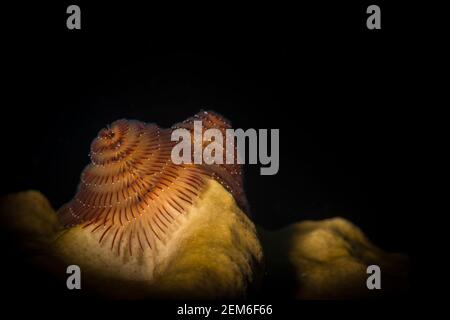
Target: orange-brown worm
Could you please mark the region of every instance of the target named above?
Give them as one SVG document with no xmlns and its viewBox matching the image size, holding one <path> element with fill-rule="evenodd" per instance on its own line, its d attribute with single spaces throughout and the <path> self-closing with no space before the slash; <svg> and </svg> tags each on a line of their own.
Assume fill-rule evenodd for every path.
<svg viewBox="0 0 450 320">
<path fill-rule="evenodd" d="M 98 136 L 92 141 L 90 155 L 91 163 L 83 170 L 77 192 L 74 198 L 59 210 L 59 221 L 66 227 L 80 225 L 97 234 L 99 243 L 108 241 L 107 245 L 119 255 L 126 249 L 131 256 L 134 248 L 155 250 L 157 242 L 165 243 L 178 226 L 178 216 L 187 214 L 189 208 L 194 205 L 206 185 L 206 179 L 213 178 L 222 184 L 234 197 L 240 208 L 247 212 L 247 204 L 243 188 L 241 166 L 237 164 L 174 164 L 171 160 L 171 150 L 177 142 L 171 140 L 171 134 L 174 129 L 183 128 L 193 131 L 193 121 L 201 121 L 205 129 L 214 128 L 219 129 L 225 137 L 225 130 L 231 127 L 227 120 L 215 113 L 203 111 L 181 123 L 175 125 L 169 129 L 163 129 L 155 125 L 133 120 L 118 120 L 99 132 Z"/>
</svg>

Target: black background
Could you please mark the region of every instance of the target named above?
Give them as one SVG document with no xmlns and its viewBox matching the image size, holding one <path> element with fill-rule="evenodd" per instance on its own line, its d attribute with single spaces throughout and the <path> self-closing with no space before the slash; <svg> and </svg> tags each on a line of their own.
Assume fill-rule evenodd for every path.
<svg viewBox="0 0 450 320">
<path fill-rule="evenodd" d="M 342 216 L 355 223 L 378 245 L 388 251 L 407 252 L 412 259 L 414 276 L 416 255 L 414 203 L 410 193 L 415 177 L 410 159 L 414 154 L 413 144 L 416 133 L 410 121 L 411 111 L 409 101 L 414 98 L 414 74 L 417 70 L 412 35 L 417 36 L 420 31 L 403 22 L 408 13 L 404 6 L 376 1 L 382 9 L 382 30 L 367 30 L 365 10 L 370 3 L 321 2 L 284 5 L 275 3 L 247 5 L 227 3 L 203 5 L 170 5 L 166 7 L 119 3 L 98 5 L 77 1 L 81 8 L 82 30 L 67 30 L 65 10 L 70 3 L 16 7 L 19 18 L 10 23 L 11 57 L 7 60 L 11 100 L 3 111 L 2 130 L 5 170 L 1 193 L 32 189 L 42 191 L 56 209 L 74 195 L 81 171 L 87 163 L 90 142 L 102 127 L 119 118 L 137 119 L 167 127 L 192 115 L 202 109 L 216 111 L 231 120 L 235 128 L 280 128 L 280 172 L 275 176 L 259 176 L 259 166 L 246 166 L 246 191 L 255 223 L 267 229 L 276 229 L 301 220 Z M 42 289 L 44 298 L 54 288 Z"/>
</svg>

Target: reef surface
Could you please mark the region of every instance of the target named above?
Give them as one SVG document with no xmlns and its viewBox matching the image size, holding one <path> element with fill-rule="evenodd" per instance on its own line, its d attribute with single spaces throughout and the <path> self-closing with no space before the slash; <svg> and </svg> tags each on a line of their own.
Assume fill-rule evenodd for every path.
<svg viewBox="0 0 450 320">
<path fill-rule="evenodd" d="M 303 221 L 276 231 L 256 230 L 255 226 L 239 208 L 231 195 L 217 181 L 211 180 L 198 206 L 191 209 L 190 220 L 177 233 L 173 248 L 151 266 L 144 255 L 132 257 L 122 256 L 118 259 L 111 250 L 103 250 L 97 245 L 93 245 L 90 233 L 77 226 L 67 229 L 62 229 L 53 209 L 44 195 L 37 191 L 27 191 L 5 196 L 0 199 L 0 221 L 2 229 L 13 235 L 14 244 L 41 267 L 52 269 L 61 273 L 61 266 L 73 263 L 79 264 L 83 272 L 83 291 L 95 296 L 118 298 L 245 298 L 252 292 L 262 296 L 277 294 L 268 282 L 277 282 L 276 288 L 281 296 L 300 299 L 331 299 L 368 298 L 406 292 L 408 284 L 408 258 L 404 255 L 386 253 L 371 243 L 360 229 L 345 219 L 337 218 L 320 221 Z M 379 265 L 382 271 L 382 290 L 368 290 L 366 286 L 367 273 L 365 268 L 372 264 Z M 62 277 L 68 276 L 63 273 L 55 276 Z"/>
</svg>

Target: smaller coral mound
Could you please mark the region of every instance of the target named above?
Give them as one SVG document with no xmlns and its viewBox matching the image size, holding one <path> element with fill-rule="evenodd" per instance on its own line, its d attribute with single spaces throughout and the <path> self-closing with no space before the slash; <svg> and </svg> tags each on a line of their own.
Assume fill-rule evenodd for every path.
<svg viewBox="0 0 450 320">
<path fill-rule="evenodd" d="M 25 250 L 39 250 L 44 247 L 49 245 L 53 240 L 60 228 L 58 220 L 54 211 L 46 197 L 38 191 L 30 190 L 4 196 L 0 200 L 0 225 L 4 231 L 8 233 L 16 239 L 19 247 Z"/>
<path fill-rule="evenodd" d="M 301 299 L 328 299 L 369 298 L 379 296 L 385 296 L 403 291 L 407 289 L 408 258 L 401 254 L 390 254 L 383 251 L 371 243 L 359 228 L 347 220 L 338 217 L 321 221 L 306 221 L 290 225 L 286 228 L 272 232 L 263 230 L 259 231 L 266 258 L 268 270 L 268 275 L 273 280 L 283 278 L 286 284 L 288 279 L 296 279 L 293 283 L 292 294 Z M 378 265 L 381 270 L 381 290 L 369 290 L 366 284 L 367 278 L 371 275 L 366 272 L 369 265 Z"/>
</svg>

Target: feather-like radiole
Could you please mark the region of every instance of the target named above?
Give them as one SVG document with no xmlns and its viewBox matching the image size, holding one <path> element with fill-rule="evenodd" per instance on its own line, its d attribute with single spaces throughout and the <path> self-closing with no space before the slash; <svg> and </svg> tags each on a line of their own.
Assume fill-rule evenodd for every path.
<svg viewBox="0 0 450 320">
<path fill-rule="evenodd" d="M 158 243 L 166 243 L 181 223 L 180 217 L 187 214 L 200 196 L 209 178 L 216 179 L 232 194 L 240 207 L 246 211 L 247 205 L 242 184 L 241 166 L 237 164 L 174 164 L 171 160 L 171 152 L 177 141 L 171 141 L 171 134 L 174 129 L 183 128 L 193 131 L 193 121 L 201 121 L 204 128 L 217 128 L 225 135 L 225 130 L 232 127 L 223 117 L 211 112 L 201 112 L 193 117 L 168 129 L 163 129 L 154 124 L 148 124 L 133 120 L 118 120 L 99 132 L 98 136 L 92 141 L 90 155 L 91 163 L 82 171 L 80 184 L 74 199 L 59 209 L 59 221 L 66 227 L 80 225 L 98 236 L 99 244 L 106 244 L 119 255 L 126 251 L 133 256 L 133 250 L 156 250 Z"/>
</svg>

